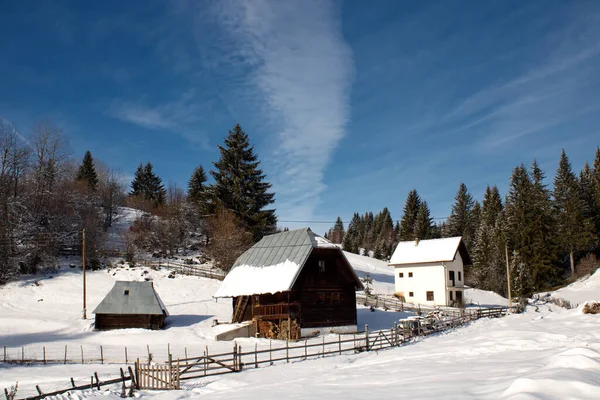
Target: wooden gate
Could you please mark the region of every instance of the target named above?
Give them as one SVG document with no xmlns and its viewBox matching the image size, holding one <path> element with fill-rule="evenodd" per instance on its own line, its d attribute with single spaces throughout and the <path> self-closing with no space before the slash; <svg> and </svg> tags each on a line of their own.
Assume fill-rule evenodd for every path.
<svg viewBox="0 0 600 400">
<path fill-rule="evenodd" d="M 140 364 L 139 358 L 135 365 L 137 382 L 138 389 L 165 390 L 176 390 L 180 388 L 179 369 L 179 363 L 157 364 L 152 365 Z"/>
</svg>

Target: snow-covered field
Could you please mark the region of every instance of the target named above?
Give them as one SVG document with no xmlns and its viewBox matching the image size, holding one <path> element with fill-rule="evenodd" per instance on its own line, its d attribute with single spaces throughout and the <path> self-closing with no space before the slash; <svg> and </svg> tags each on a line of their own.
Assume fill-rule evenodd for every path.
<svg viewBox="0 0 600 400">
<path fill-rule="evenodd" d="M 395 349 L 286 364 L 185 383 L 187 391 L 165 392 L 142 392 L 142 396 L 171 398 L 204 397 L 209 393 L 213 399 L 280 398 L 283 392 L 289 398 L 330 398 L 334 396 L 361 398 L 367 396 L 431 399 L 447 398 L 574 399 L 600 398 L 600 317 L 592 315 L 583 315 L 577 310 L 566 310 L 553 305 L 542 305 L 539 310 L 492 320 L 480 320 L 467 327 L 431 337 L 414 344 Z M 129 359 L 147 359 L 148 346 L 156 361 L 165 360 L 168 346 L 175 357 L 183 356 L 186 348 L 189 354 L 201 354 L 207 345 L 213 351 L 231 351 L 232 342 L 217 342 L 212 339 L 223 327 L 212 327 L 212 319 L 231 320 L 231 301 L 211 298 L 221 282 L 202 278 L 178 276 L 174 279 L 167 278 L 168 271 L 120 266 L 109 271 L 105 270 L 88 273 L 88 321 L 81 318 L 82 275 L 79 269 L 65 267 L 56 274 L 23 279 L 0 288 L 0 346 L 7 345 L 17 358 L 23 345 L 26 357 L 34 351 L 39 357 L 44 345 L 47 349 L 47 358 L 62 358 L 67 344 L 70 359 L 79 358 L 82 346 L 85 358 L 98 358 L 102 344 L 105 359 L 123 360 L 126 346 Z M 93 310 L 117 280 L 142 280 L 150 277 L 171 315 L 166 328 L 160 332 L 135 329 L 101 332 L 92 330 Z M 120 365 L 9 365 L 0 363 L 0 390 L 18 381 L 21 388 L 17 397 L 35 394 L 34 384 L 39 384 L 46 392 L 68 386 L 68 376 L 84 382 L 96 370 L 103 379 L 117 376 Z M 368 272 L 373 278 L 375 292 L 393 294 L 393 270 L 383 262 L 351 254 L 346 255 L 361 278 Z M 359 306 L 359 325 L 368 323 L 372 330 L 388 328 L 406 314 L 380 311 L 373 313 Z M 600 274 L 596 273 L 590 279 L 573 284 L 567 289 L 584 300 L 600 299 Z M 506 305 L 506 300 L 494 293 L 468 289 L 465 297 L 473 303 L 482 305 Z M 246 348 L 268 344 L 265 339 L 244 338 L 237 341 Z M 78 392 L 77 396 L 96 396 L 98 392 Z M 116 398 L 117 389 L 102 393 Z"/>
</svg>

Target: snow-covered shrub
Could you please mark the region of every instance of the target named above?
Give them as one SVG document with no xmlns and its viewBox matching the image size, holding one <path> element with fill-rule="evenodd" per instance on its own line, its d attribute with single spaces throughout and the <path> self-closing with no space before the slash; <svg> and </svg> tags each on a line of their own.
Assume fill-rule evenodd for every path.
<svg viewBox="0 0 600 400">
<path fill-rule="evenodd" d="M 588 302 L 583 305 L 582 312 L 584 314 L 600 314 L 600 302 Z"/>
</svg>

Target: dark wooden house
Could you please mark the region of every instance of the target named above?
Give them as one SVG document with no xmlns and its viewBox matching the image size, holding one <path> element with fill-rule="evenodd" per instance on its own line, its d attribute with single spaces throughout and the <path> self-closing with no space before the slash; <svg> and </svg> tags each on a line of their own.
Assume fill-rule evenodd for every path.
<svg viewBox="0 0 600 400">
<path fill-rule="evenodd" d="M 363 286 L 341 249 L 313 232 L 308 228 L 268 235 L 239 257 L 215 294 L 216 298 L 229 297 L 233 299 L 233 322 L 254 321 L 257 331 L 261 336 L 294 339 L 319 333 L 332 332 L 342 333 L 356 331 L 357 325 L 356 302 L 356 290 L 362 290 Z"/>
<path fill-rule="evenodd" d="M 168 315 L 167 309 L 154 289 L 152 282 L 117 281 L 111 290 L 94 311 L 95 317 L 95 329 L 100 330 L 120 329 L 129 328 L 140 328 L 157 330 L 163 328 L 165 320 Z"/>
</svg>

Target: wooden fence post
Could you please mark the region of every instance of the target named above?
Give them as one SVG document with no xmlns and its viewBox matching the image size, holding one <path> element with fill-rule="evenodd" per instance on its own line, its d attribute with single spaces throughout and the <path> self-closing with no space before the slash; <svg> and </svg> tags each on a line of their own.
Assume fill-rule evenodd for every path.
<svg viewBox="0 0 600 400">
<path fill-rule="evenodd" d="M 125 346 L 125 363 L 128 364 L 128 353 L 127 346 Z"/>
<path fill-rule="evenodd" d="M 270 339 L 269 342 L 269 357 L 270 365 L 273 365 L 272 358 L 272 339 Z"/>
<path fill-rule="evenodd" d="M 81 361 L 83 365 L 84 363 L 84 358 L 83 347 L 84 346 L 80 345 L 81 349 Z"/>
<path fill-rule="evenodd" d="M 238 347 L 238 365 L 239 371 L 242 371 L 243 367 L 242 358 L 242 349 L 241 345 L 239 346 Z"/>
<path fill-rule="evenodd" d="M 325 355 L 325 338 L 323 335 L 322 340 L 322 356 L 324 359 Z"/>
<path fill-rule="evenodd" d="M 73 378 L 72 377 L 70 378 L 71 382 L 73 388 L 76 387 L 75 383 Z"/>
<path fill-rule="evenodd" d="M 44 345 L 43 348 L 43 363 L 46 364 L 46 349 Z"/>
<path fill-rule="evenodd" d="M 4 362 L 8 361 L 7 360 L 7 349 L 5 344 L 4 346 Z"/>
<path fill-rule="evenodd" d="M 255 368 L 258 368 L 257 351 L 257 343 L 255 343 L 255 350 L 254 354 L 255 362 Z"/>
<path fill-rule="evenodd" d="M 339 352 L 340 356 L 342 353 L 342 349 L 341 338 L 341 334 L 338 334 L 338 338 Z"/>
<path fill-rule="evenodd" d="M 186 360 L 186 365 L 188 364 L 188 360 L 187 360 L 188 358 L 187 347 L 184 347 L 184 352 Z"/>
<path fill-rule="evenodd" d="M 286 338 L 286 362 L 289 363 L 289 342 Z"/>
<path fill-rule="evenodd" d="M 97 388 L 99 391 L 100 389 L 100 383 L 97 372 L 94 372 L 94 376 L 96 380 Z"/>
<path fill-rule="evenodd" d="M 128 369 L 132 384 L 132 388 L 135 387 L 137 387 L 137 377 L 133 372 L 131 366 L 128 366 Z M 137 372 L 137 369 L 136 370 Z"/>
<path fill-rule="evenodd" d="M 67 358 L 67 345 L 65 345 L 65 353 L 64 360 L 64 364 L 66 364 Z"/>
<path fill-rule="evenodd" d="M 24 362 L 24 346 L 22 346 L 22 362 Z"/>
<path fill-rule="evenodd" d="M 39 386 L 40 385 L 37 385 L 35 386 L 37 391 L 40 396 L 43 394 Z"/>
<path fill-rule="evenodd" d="M 150 365 L 151 361 L 151 355 L 150 351 L 149 344 L 147 344 L 148 361 L 148 365 Z"/>
<path fill-rule="evenodd" d="M 208 346 L 206 346 L 206 350 L 204 352 L 204 359 L 203 357 L 204 363 L 204 374 L 206 377 L 207 371 L 207 364 L 208 350 Z"/>
<path fill-rule="evenodd" d="M 307 359 L 307 341 L 305 338 L 305 348 L 304 346 L 305 359 Z"/>
<path fill-rule="evenodd" d="M 369 333 L 368 324 L 365 324 L 365 335 L 366 351 L 369 351 Z"/>
<path fill-rule="evenodd" d="M 105 363 L 104 362 L 103 351 L 103 347 L 104 346 L 100 345 L 100 350 L 101 360 L 101 364 Z"/>
</svg>

